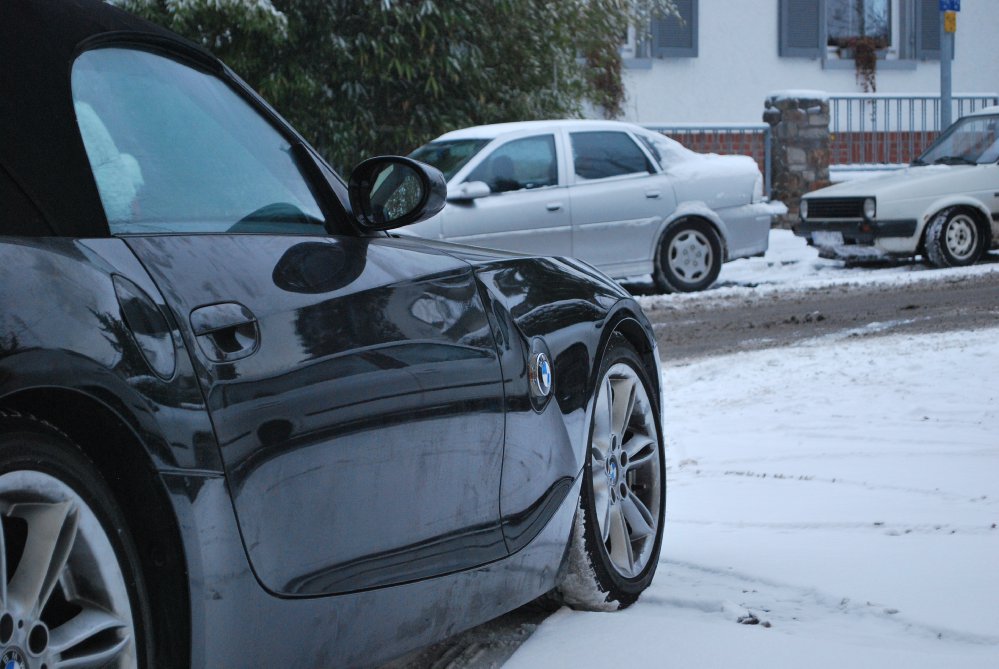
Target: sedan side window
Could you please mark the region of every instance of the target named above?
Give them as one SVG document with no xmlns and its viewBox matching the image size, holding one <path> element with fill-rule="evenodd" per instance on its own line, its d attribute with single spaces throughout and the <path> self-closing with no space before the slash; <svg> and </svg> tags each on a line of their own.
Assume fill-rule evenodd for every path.
<svg viewBox="0 0 999 669">
<path fill-rule="evenodd" d="M 626 133 L 610 131 L 571 132 L 571 139 L 575 174 L 584 179 L 597 179 L 639 173 L 653 173 L 654 169 L 643 151 L 639 147 Z"/>
<path fill-rule="evenodd" d="M 507 142 L 495 150 L 478 165 L 467 178 L 466 182 L 481 181 L 486 182 L 494 193 L 536 188 L 557 185 L 558 179 L 554 135 L 542 135 Z"/>
</svg>

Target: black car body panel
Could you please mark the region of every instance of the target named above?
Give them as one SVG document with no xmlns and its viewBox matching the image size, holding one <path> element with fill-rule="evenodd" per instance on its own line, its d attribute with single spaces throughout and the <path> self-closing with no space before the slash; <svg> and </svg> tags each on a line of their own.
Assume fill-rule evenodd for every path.
<svg viewBox="0 0 999 669">
<path fill-rule="evenodd" d="M 139 545 L 161 642 L 156 666 L 371 666 L 494 617 L 554 587 L 575 515 L 600 355 L 613 332 L 621 332 L 643 354 L 653 383 L 660 383 L 652 328 L 628 294 L 607 278 L 577 261 L 519 256 L 351 230 L 344 184 L 323 164 L 328 182 L 318 183 L 332 234 L 166 234 L 112 236 L 74 113 L 70 76 L 75 56 L 100 44 L 136 45 L 213 72 L 294 143 L 302 139 L 213 56 L 163 30 L 95 0 L 4 0 L 0 9 L 0 195 L 0 253 L 0 406 L 33 413 L 77 441 L 109 481 Z M 541 346 L 554 362 L 553 395 L 541 401 L 530 393 L 526 358 Z M 129 315 L 119 288 L 123 284 L 135 287 L 163 324 L 144 331 Z M 173 356 L 161 370 L 150 362 L 150 355 Z M 149 337 L 161 347 L 150 354 Z"/>
</svg>

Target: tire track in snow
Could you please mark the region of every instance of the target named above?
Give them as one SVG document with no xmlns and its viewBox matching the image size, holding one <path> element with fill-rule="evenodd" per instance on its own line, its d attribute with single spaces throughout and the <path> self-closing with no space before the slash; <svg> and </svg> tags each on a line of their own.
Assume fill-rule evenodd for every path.
<svg viewBox="0 0 999 669">
<path fill-rule="evenodd" d="M 999 646 L 999 635 L 984 635 L 965 632 L 938 625 L 927 624 L 908 617 L 896 608 L 878 602 L 859 600 L 829 594 L 812 587 L 805 587 L 761 577 L 729 568 L 725 569 L 661 558 L 657 578 L 663 578 L 672 584 L 671 590 L 682 594 L 666 597 L 652 593 L 643 594 L 640 602 L 696 611 L 724 617 L 735 622 L 750 616 L 771 624 L 774 630 L 789 629 L 798 624 L 821 622 L 822 618 L 840 618 L 840 622 L 868 624 L 872 619 L 906 635 L 974 645 Z M 732 601 L 733 592 L 738 601 Z"/>
</svg>

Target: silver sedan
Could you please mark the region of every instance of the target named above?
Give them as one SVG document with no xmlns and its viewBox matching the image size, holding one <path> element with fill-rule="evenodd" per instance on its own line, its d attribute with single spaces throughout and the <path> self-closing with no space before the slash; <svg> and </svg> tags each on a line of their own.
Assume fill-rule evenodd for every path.
<svg viewBox="0 0 999 669">
<path fill-rule="evenodd" d="M 419 236 L 532 254 L 570 256 L 586 261 L 618 280 L 650 274 L 659 290 L 688 292 L 705 289 L 717 279 L 722 262 L 765 253 L 773 209 L 763 199 L 762 176 L 753 158 L 699 154 L 662 135 L 631 124 L 607 121 L 564 120 L 513 123 L 478 126 L 448 133 L 412 152 L 411 157 L 439 168 L 448 180 L 448 204 L 440 215 L 405 229 Z"/>
</svg>

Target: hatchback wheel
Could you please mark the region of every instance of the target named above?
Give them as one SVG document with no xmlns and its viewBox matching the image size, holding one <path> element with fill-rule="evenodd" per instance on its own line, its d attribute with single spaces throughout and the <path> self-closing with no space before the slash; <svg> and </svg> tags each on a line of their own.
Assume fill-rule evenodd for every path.
<svg viewBox="0 0 999 669">
<path fill-rule="evenodd" d="M 612 340 L 601 367 L 590 431 L 589 445 L 573 535 L 569 550 L 568 572 L 557 590 L 564 602 L 574 607 L 590 610 L 613 610 L 629 606 L 650 583 L 655 572 L 663 534 L 665 491 L 664 454 L 655 395 L 640 359 L 632 347 L 620 336 Z"/>
<path fill-rule="evenodd" d="M 75 445 L 57 431 L 34 419 L 9 412 L 0 412 L 0 573 L 0 653 L 6 666 L 48 669 L 63 667 L 108 667 L 125 668 L 145 666 L 140 653 L 147 646 L 140 637 L 143 629 L 140 618 L 137 556 L 121 514 L 99 472 Z"/>
<path fill-rule="evenodd" d="M 717 278 L 722 265 L 721 245 L 716 233 L 706 221 L 692 220 L 676 224 L 666 232 L 660 244 L 656 260 L 654 277 L 657 288 L 664 292 L 690 292 L 702 290 L 710 286 Z"/>
<path fill-rule="evenodd" d="M 963 209 L 950 209 L 942 212 L 935 217 L 927 230 L 925 245 L 931 263 L 937 267 L 947 267 L 964 266 L 972 264 L 980 259 L 985 249 L 984 238 L 975 218 Z"/>
</svg>

